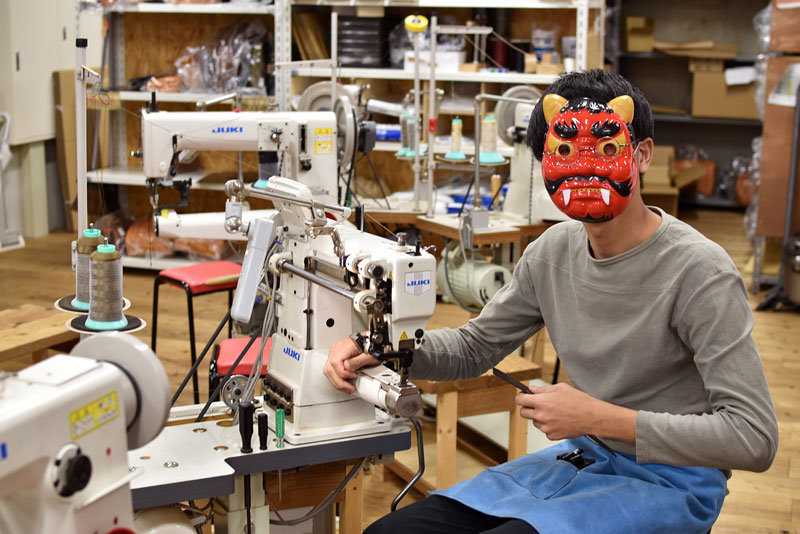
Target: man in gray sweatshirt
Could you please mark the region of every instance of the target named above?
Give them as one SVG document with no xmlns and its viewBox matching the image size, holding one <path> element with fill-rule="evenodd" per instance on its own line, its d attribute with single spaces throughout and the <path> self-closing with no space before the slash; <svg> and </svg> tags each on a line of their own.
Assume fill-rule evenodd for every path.
<svg viewBox="0 0 800 534">
<path fill-rule="evenodd" d="M 750 335 L 754 323 L 743 279 L 724 250 L 683 222 L 642 202 L 642 176 L 650 165 L 654 147 L 652 112 L 642 93 L 619 75 L 599 71 L 565 74 L 551 86 L 533 111 L 526 141 L 541 164 L 546 187 L 556 206 L 574 220 L 554 225 L 527 247 L 511 279 L 476 317 L 460 328 L 428 331 L 411 368 L 411 378 L 450 380 L 475 377 L 489 369 L 545 325 L 573 386 L 561 383 L 517 395 L 522 415 L 559 444 L 496 467 L 374 522 L 367 532 L 468 532 L 564 534 L 575 533 L 706 533 L 719 515 L 731 469 L 766 471 L 776 454 L 778 439 L 776 418 L 760 359 Z M 335 388 L 352 393 L 356 369 L 377 362 L 346 338 L 332 347 L 324 372 Z M 606 450 L 584 436 L 597 435 L 614 450 Z"/>
</svg>

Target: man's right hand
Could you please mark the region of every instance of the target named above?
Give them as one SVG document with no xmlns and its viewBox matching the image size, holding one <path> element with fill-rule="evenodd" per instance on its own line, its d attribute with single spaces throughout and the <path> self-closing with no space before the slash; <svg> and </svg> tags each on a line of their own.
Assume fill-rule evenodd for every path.
<svg viewBox="0 0 800 534">
<path fill-rule="evenodd" d="M 362 367 L 369 365 L 375 365 L 381 362 L 368 354 L 363 353 L 360 347 L 350 338 L 343 338 L 335 343 L 331 348 L 325 365 L 323 371 L 325 375 L 330 382 L 336 389 L 346 393 L 353 393 L 356 388 L 348 381 L 356 378 L 356 371 Z"/>
</svg>

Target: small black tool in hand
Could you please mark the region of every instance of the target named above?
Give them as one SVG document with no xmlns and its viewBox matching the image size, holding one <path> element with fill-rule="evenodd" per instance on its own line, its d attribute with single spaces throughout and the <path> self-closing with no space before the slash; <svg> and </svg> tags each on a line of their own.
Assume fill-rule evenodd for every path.
<svg viewBox="0 0 800 534">
<path fill-rule="evenodd" d="M 494 375 L 498 377 L 521 390 L 524 394 L 533 394 L 529 387 L 493 366 L 492 370 Z M 587 433 L 587 438 L 605 449 L 614 456 L 616 456 L 616 452 L 596 436 Z"/>
</svg>

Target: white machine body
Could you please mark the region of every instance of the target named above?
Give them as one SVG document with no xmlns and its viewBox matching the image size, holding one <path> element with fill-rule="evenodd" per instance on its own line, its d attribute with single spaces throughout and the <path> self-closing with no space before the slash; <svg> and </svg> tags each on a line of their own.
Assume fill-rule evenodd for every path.
<svg viewBox="0 0 800 534">
<path fill-rule="evenodd" d="M 155 216 L 156 234 L 160 237 L 234 240 L 247 241 L 246 235 L 226 232 L 225 228 L 226 212 L 179 213 L 174 210 L 163 209 L 161 213 Z M 244 225 L 248 225 L 252 222 L 272 215 L 276 210 L 241 210 L 241 220 Z"/>
<path fill-rule="evenodd" d="M 442 252 L 437 271 L 437 285 L 444 301 L 449 302 L 460 302 L 464 307 L 481 308 L 505 285 L 511 282 L 512 274 L 509 268 L 489 261 L 479 253 L 472 251 L 465 253 L 460 243 L 452 240 Z M 469 258 L 464 258 L 465 254 L 469 254 Z"/>
<path fill-rule="evenodd" d="M 0 534 L 31 532 L 74 534 L 117 532 L 134 528 L 129 482 L 136 475 L 128 470 L 127 452 L 130 448 L 149 442 L 163 427 L 169 407 L 169 387 L 166 374 L 154 354 L 142 342 L 124 334 L 100 334 L 101 338 L 79 343 L 72 353 L 92 354 L 104 346 L 113 363 L 89 357 L 70 355 L 57 355 L 16 373 L 0 377 L 0 406 L 3 416 L 0 420 Z M 147 385 L 149 400 L 140 396 L 138 384 Z"/>
<path fill-rule="evenodd" d="M 289 177 L 307 185 L 315 195 L 337 196 L 336 115 L 332 112 L 170 112 L 161 111 L 151 112 L 143 110 L 141 116 L 142 163 L 145 177 L 155 179 L 170 179 L 174 174 L 173 157 L 183 150 L 257 151 L 278 152 L 284 154 L 284 161 L 290 169 Z"/>
<path fill-rule="evenodd" d="M 504 206 L 504 212 L 517 214 L 525 218 L 530 225 L 547 221 L 565 221 L 569 218 L 557 208 L 550 198 L 545 187 L 542 175 L 540 162 L 535 160 L 525 140 L 525 136 L 534 106 L 526 104 L 517 104 L 515 108 L 515 128 L 522 135 L 515 135 L 514 152 L 511 161 L 510 175 L 511 179 Z"/>
<path fill-rule="evenodd" d="M 379 299 L 385 307 L 377 320 L 385 323 L 389 350 L 413 349 L 421 346 L 426 324 L 436 307 L 435 258 L 428 252 L 360 231 L 342 221 L 334 223 L 327 218 L 323 210 L 275 200 L 274 204 L 282 218 L 281 249 L 265 259 L 271 271 L 281 278 L 276 299 L 277 330 L 273 336 L 265 387 L 271 409 L 284 408 L 286 412 L 286 439 L 291 443 L 302 443 L 390 430 L 385 417 L 376 416 L 375 406 L 403 413 L 419 401 L 419 392 L 409 383 L 414 395 L 406 396 L 409 390 L 399 393 L 400 375 L 382 365 L 360 373 L 355 382 L 356 394 L 348 395 L 334 389 L 322 373 L 331 345 L 359 329 L 354 319 L 358 312 L 365 313 L 369 322 L 377 321 L 371 303 Z M 265 191 L 307 201 L 312 199 L 309 188 L 285 178 L 272 177 Z M 287 265 L 310 273 L 343 291 L 337 292 L 288 270 Z M 245 263 L 242 271 L 262 267 Z M 381 300 L 379 286 L 385 291 Z"/>
</svg>

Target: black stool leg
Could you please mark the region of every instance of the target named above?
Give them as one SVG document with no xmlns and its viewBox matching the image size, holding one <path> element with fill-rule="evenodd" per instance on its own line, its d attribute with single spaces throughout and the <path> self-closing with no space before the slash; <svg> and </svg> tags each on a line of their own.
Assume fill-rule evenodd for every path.
<svg viewBox="0 0 800 534">
<path fill-rule="evenodd" d="M 196 360 L 195 333 L 194 327 L 193 304 L 193 298 L 191 290 L 188 286 L 184 285 L 187 296 L 187 303 L 189 324 L 190 346 L 191 363 L 193 367 Z M 195 372 L 192 377 L 194 404 L 199 404 L 199 384 L 197 371 Z"/>
<path fill-rule="evenodd" d="M 233 290 L 231 289 L 232 290 L 228 290 L 228 309 L 231 310 L 233 301 Z M 232 317 L 229 317 L 228 322 L 228 337 L 231 338 L 232 336 L 232 329 L 233 321 Z"/>
<path fill-rule="evenodd" d="M 157 276 L 154 283 L 153 304 L 152 314 L 151 329 L 151 348 L 155 353 L 156 347 L 157 325 L 158 306 L 159 287 L 162 282 L 161 278 Z"/>
<path fill-rule="evenodd" d="M 219 345 L 215 345 L 213 348 L 213 354 L 209 366 L 209 396 L 215 391 L 220 381 L 221 377 L 217 369 L 217 361 L 219 354 Z"/>
</svg>

